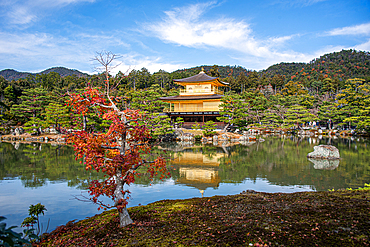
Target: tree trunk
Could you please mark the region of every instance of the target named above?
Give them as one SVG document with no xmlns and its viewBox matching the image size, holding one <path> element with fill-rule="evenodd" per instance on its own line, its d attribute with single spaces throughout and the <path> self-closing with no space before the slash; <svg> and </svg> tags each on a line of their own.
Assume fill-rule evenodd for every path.
<svg viewBox="0 0 370 247">
<path fill-rule="evenodd" d="M 132 219 L 130 217 L 126 207 L 123 208 L 123 209 L 119 211 L 120 225 L 120 227 L 125 227 L 125 226 L 133 223 Z"/>
<path fill-rule="evenodd" d="M 86 122 L 87 117 L 85 116 L 83 116 L 83 131 L 87 131 L 87 120 Z"/>
<path fill-rule="evenodd" d="M 124 183 L 122 179 L 121 178 L 121 174 L 119 171 L 115 177 L 116 184 L 115 193 L 114 191 L 116 205 L 116 207 L 119 201 L 124 199 L 123 188 Z M 131 219 L 127 210 L 126 205 L 125 207 L 120 210 L 119 209 L 120 227 L 123 227 L 132 223 L 133 223 L 132 219 Z"/>
<path fill-rule="evenodd" d="M 0 98 L 0 102 L 3 102 L 4 100 L 4 96 L 2 92 L 1 93 Z M 0 113 L 2 116 L 3 112 L 3 106 L 1 103 L 1 111 Z"/>
<path fill-rule="evenodd" d="M 230 126 L 229 122 L 224 128 L 222 132 L 226 132 L 228 127 Z"/>
</svg>

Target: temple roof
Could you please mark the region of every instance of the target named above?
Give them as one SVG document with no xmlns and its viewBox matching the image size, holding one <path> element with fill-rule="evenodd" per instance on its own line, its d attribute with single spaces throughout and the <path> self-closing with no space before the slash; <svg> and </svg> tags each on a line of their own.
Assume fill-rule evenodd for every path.
<svg viewBox="0 0 370 247">
<path fill-rule="evenodd" d="M 212 95 L 208 95 L 190 96 L 174 96 L 164 97 L 158 98 L 161 100 L 166 101 L 183 100 L 200 100 L 215 99 L 219 99 L 223 97 L 223 95 L 214 94 Z"/>
<path fill-rule="evenodd" d="M 209 82 L 213 82 L 219 86 L 224 86 L 228 85 L 228 83 L 220 81 L 218 77 L 213 77 L 209 76 L 203 71 L 202 70 L 199 74 L 189 77 L 181 79 L 174 79 L 174 83 L 175 82 L 178 84 L 182 85 L 190 83 Z"/>
</svg>

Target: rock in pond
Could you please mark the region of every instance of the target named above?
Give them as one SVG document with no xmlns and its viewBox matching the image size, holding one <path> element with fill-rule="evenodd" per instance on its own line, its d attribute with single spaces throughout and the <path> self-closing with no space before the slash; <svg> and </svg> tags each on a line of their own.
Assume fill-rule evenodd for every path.
<svg viewBox="0 0 370 247">
<path fill-rule="evenodd" d="M 339 159 L 340 157 L 339 151 L 335 146 L 327 145 L 320 145 L 314 147 L 314 151 L 308 154 L 307 156 L 308 158 L 321 159 Z"/>
<path fill-rule="evenodd" d="M 314 164 L 314 169 L 327 170 L 332 170 L 336 169 L 339 165 L 339 159 L 334 159 L 336 160 L 330 159 L 331 160 L 325 159 L 316 159 L 308 158 L 308 160 Z"/>
</svg>

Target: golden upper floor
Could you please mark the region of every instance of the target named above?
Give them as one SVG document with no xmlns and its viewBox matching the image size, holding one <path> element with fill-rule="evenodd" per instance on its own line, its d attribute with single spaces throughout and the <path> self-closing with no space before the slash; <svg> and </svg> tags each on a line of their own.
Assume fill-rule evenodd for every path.
<svg viewBox="0 0 370 247">
<path fill-rule="evenodd" d="M 226 86 L 229 84 L 221 81 L 220 81 L 218 77 L 213 77 L 209 76 L 202 71 L 199 74 L 189 77 L 181 79 L 174 79 L 174 82 L 179 85 L 183 86 L 185 88 L 180 90 L 180 96 L 197 95 L 214 94 L 218 94 L 222 95 L 223 91 L 219 90 L 219 87 Z"/>
</svg>

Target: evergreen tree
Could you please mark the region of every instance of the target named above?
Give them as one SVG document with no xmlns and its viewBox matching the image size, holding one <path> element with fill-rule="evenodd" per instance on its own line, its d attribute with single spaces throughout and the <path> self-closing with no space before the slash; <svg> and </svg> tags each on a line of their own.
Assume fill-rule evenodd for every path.
<svg viewBox="0 0 370 247">
<path fill-rule="evenodd" d="M 281 91 L 284 96 L 290 96 L 295 95 L 295 96 L 303 94 L 306 94 L 307 92 L 304 88 L 304 87 L 300 82 L 288 81 L 290 82 L 286 83 L 284 87 Z"/>
<path fill-rule="evenodd" d="M 261 120 L 261 121 L 263 125 L 268 127 L 275 128 L 279 126 L 280 126 L 281 122 L 282 122 L 280 118 L 274 111 L 269 108 L 270 109 L 266 109 Z"/>
<path fill-rule="evenodd" d="M 70 127 L 71 123 L 71 121 L 69 111 L 67 107 L 57 103 L 49 103 L 49 104 L 45 109 L 45 113 L 43 114 L 45 119 L 46 120 L 42 122 L 42 124 L 44 128 L 52 126 L 54 126 L 57 131 L 60 132 L 62 127 L 63 128 Z"/>
<path fill-rule="evenodd" d="M 247 82 L 246 88 L 254 89 L 257 88 L 259 77 L 257 72 L 255 71 L 254 71 L 250 73 L 248 77 Z"/>
<path fill-rule="evenodd" d="M 335 103 L 328 101 L 324 101 L 320 107 L 319 106 L 318 116 L 319 120 L 325 122 L 329 119 L 331 119 L 334 121 L 338 120 L 337 115 Z"/>
<path fill-rule="evenodd" d="M 309 112 L 305 106 L 301 105 L 298 103 L 298 99 L 296 98 L 291 97 L 291 100 L 290 98 L 292 104 L 288 106 L 285 116 L 285 119 L 284 124 L 288 127 L 292 127 L 296 126 L 296 128 L 298 128 L 303 124 L 314 121 L 317 121 L 318 119 L 315 115 Z"/>
<path fill-rule="evenodd" d="M 254 121 L 258 123 L 261 121 L 262 113 L 266 110 L 267 106 L 267 101 L 266 97 L 259 91 L 257 90 L 255 91 L 248 91 L 244 93 L 242 97 L 243 97 L 248 106 L 245 110 L 249 111 L 248 112 L 249 120 Z"/>
<path fill-rule="evenodd" d="M 248 115 L 247 111 L 247 107 L 248 105 L 243 101 L 239 95 L 235 94 L 229 94 L 227 95 L 221 99 L 222 103 L 220 106 L 221 110 L 220 113 L 221 117 L 216 118 L 220 121 L 227 123 L 227 125 L 225 129 L 230 125 L 239 126 L 237 127 L 242 127 L 246 125 L 246 120 Z"/>
<path fill-rule="evenodd" d="M 212 77 L 220 77 L 220 74 L 218 70 L 218 66 L 217 65 L 213 65 L 209 72 L 209 75 Z"/>
<path fill-rule="evenodd" d="M 370 96 L 370 84 L 363 79 L 356 78 L 352 79 L 348 79 L 346 82 L 346 87 L 338 94 L 336 98 L 338 103 L 338 110 L 337 112 L 340 117 L 343 126 L 347 122 L 350 129 L 353 124 L 357 125 L 361 121 L 362 128 L 366 128 L 363 124 L 367 122 L 366 117 L 364 118 L 362 114 L 367 112 L 368 105 Z"/>
<path fill-rule="evenodd" d="M 28 131 L 36 131 L 41 126 L 42 118 L 41 120 L 43 110 L 49 101 L 49 96 L 47 95 L 47 91 L 42 88 L 32 88 L 30 89 L 26 89 L 20 97 L 21 103 L 16 105 L 13 105 L 11 110 L 15 117 L 25 123 L 25 129 Z"/>
<path fill-rule="evenodd" d="M 171 119 L 166 115 L 165 115 L 158 113 L 154 113 L 146 116 L 147 117 L 146 121 L 151 127 L 151 136 L 153 139 L 157 139 L 158 137 L 173 133 L 174 132 L 172 128 L 171 121 Z"/>
<path fill-rule="evenodd" d="M 215 131 L 217 127 L 217 124 L 213 121 L 207 121 L 207 123 L 206 121 L 202 127 L 203 131 L 202 132 L 204 136 L 212 136 L 216 134 L 216 131 Z"/>
</svg>

